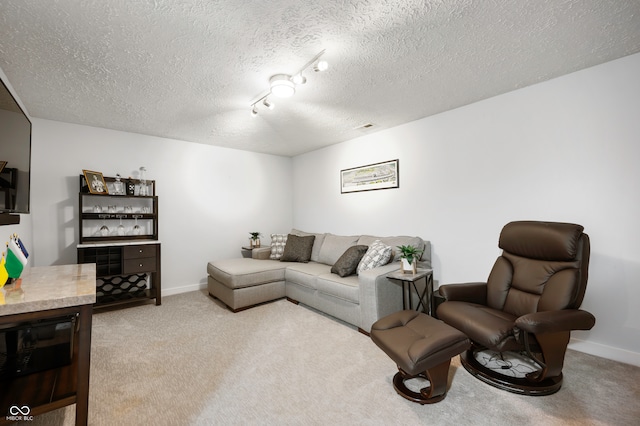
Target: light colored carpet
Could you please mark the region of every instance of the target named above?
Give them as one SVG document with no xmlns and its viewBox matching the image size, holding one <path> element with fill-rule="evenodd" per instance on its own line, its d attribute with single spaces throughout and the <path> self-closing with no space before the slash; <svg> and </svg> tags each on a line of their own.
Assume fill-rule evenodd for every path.
<svg viewBox="0 0 640 426">
<path fill-rule="evenodd" d="M 163 298 L 163 306 L 148 305 L 95 314 L 93 325 L 89 419 L 90 425 L 210 425 L 214 424 L 333 425 L 421 425 L 635 425 L 640 417 L 640 368 L 569 350 L 564 367 L 565 380 L 560 392 L 550 396 L 529 397 L 512 394 L 489 386 L 474 378 L 460 366 L 458 357 L 454 358 L 450 372 L 450 388 L 445 401 L 423 406 L 408 401 L 395 393 L 391 381 L 397 367 L 371 340 L 351 327 L 310 309 L 281 300 L 234 314 L 201 290 Z M 75 405 L 39 416 L 30 425 L 73 425 L 75 418 Z"/>
</svg>

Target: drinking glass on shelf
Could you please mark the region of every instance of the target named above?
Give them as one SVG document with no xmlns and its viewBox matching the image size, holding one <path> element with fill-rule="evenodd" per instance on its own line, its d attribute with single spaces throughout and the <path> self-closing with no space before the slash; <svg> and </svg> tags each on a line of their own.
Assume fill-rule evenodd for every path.
<svg viewBox="0 0 640 426">
<path fill-rule="evenodd" d="M 108 236 L 109 234 L 109 228 L 107 227 L 105 222 L 106 216 L 103 216 L 103 224 L 100 229 L 100 234 L 103 236 Z"/>
<path fill-rule="evenodd" d="M 126 205 L 124 209 L 125 213 L 132 213 L 133 211 L 133 209 L 131 205 Z"/>
<path fill-rule="evenodd" d="M 146 178 L 146 169 L 143 165 L 139 170 L 140 170 L 140 174 L 139 179 L 140 182 L 139 193 L 140 196 L 144 196 L 148 195 L 147 183 Z"/>
<path fill-rule="evenodd" d="M 136 216 L 134 216 L 135 224 L 133 228 L 133 235 L 140 235 L 141 231 L 141 227 L 138 225 L 137 221 L 138 217 Z"/>
<path fill-rule="evenodd" d="M 124 236 L 125 234 L 125 229 L 122 223 L 122 216 L 119 216 L 120 221 L 118 226 L 117 229 L 117 234 L 120 236 Z"/>
</svg>

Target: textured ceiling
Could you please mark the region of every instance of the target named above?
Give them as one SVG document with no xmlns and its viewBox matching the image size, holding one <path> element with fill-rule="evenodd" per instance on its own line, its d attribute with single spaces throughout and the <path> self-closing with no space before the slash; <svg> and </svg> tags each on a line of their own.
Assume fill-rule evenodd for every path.
<svg viewBox="0 0 640 426">
<path fill-rule="evenodd" d="M 259 152 L 291 156 L 415 120 L 640 51 L 640 1 L 624 0 L 377 0 L 147 0 L 1 0 L 0 5 L 0 67 L 33 117 L 95 126 Z M 306 72 L 308 80 L 291 99 L 275 99 L 275 110 L 260 109 L 257 117 L 251 118 L 249 104 L 267 89 L 270 75 L 295 72 L 322 49 L 331 68 L 323 73 Z M 357 129 L 368 122 L 375 125 L 367 130 Z"/>
</svg>

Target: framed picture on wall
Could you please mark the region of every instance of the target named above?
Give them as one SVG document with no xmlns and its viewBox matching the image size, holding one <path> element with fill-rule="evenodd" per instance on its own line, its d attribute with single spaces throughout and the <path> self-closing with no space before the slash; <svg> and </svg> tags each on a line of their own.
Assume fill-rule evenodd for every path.
<svg viewBox="0 0 640 426">
<path fill-rule="evenodd" d="M 346 193 L 384 189 L 399 188 L 399 159 L 341 170 L 340 174 L 341 182 L 341 193 Z"/>
<path fill-rule="evenodd" d="M 88 170 L 82 170 L 90 193 L 95 194 L 108 194 L 108 189 L 103 176 L 101 172 L 97 172 Z"/>
</svg>

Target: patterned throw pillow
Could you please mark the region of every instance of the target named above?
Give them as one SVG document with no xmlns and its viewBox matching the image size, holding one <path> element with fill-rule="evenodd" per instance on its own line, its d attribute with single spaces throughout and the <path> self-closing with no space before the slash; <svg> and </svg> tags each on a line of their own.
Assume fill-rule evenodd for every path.
<svg viewBox="0 0 640 426">
<path fill-rule="evenodd" d="M 357 245 L 348 248 L 331 268 L 331 272 L 337 274 L 342 277 L 350 276 L 356 273 L 356 269 L 360 261 L 368 249 L 368 246 L 361 245 Z"/>
<path fill-rule="evenodd" d="M 286 243 L 288 234 L 271 234 L 271 250 L 270 259 L 279 260 L 282 256 Z"/>
<path fill-rule="evenodd" d="M 357 268 L 357 273 L 385 265 L 389 262 L 394 248 L 383 243 L 379 240 L 376 240 L 370 245 L 368 250 L 360 262 Z"/>
</svg>

